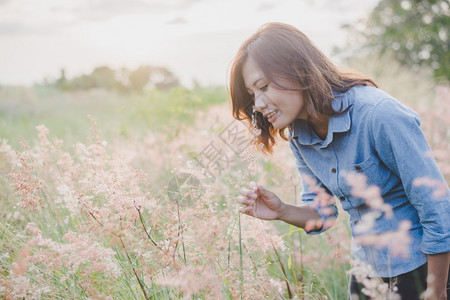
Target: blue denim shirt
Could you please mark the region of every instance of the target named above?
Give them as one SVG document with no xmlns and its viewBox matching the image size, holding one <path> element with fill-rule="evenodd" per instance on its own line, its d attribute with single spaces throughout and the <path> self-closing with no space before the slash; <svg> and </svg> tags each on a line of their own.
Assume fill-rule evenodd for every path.
<svg viewBox="0 0 450 300">
<path fill-rule="evenodd" d="M 363 199 L 352 196 L 345 174 L 352 171 L 363 173 L 367 178 L 367 184 L 379 186 L 383 201 L 393 207 L 393 217 L 389 218 L 384 214 L 378 217 L 369 233 L 377 234 L 398 230 L 399 223 L 403 220 L 409 220 L 412 226 L 409 232 L 411 239 L 408 259 L 394 256 L 388 248 L 381 249 L 371 246 L 353 245 L 353 253 L 356 258 L 370 264 L 374 269 L 376 276 L 391 277 L 408 272 L 424 264 L 427 260 L 426 254 L 436 254 L 450 251 L 450 192 L 434 160 L 429 154 L 431 150 L 421 130 L 418 115 L 412 110 L 401 104 L 388 94 L 374 87 L 357 86 L 344 93 L 336 93 L 332 104 L 335 111 L 342 111 L 349 107 L 348 111 L 330 118 L 327 137 L 323 140 L 317 136 L 307 121 L 298 119 L 293 122 L 294 133 L 290 146 L 296 159 L 296 164 L 302 178 L 308 176 L 313 178 L 341 203 L 343 209 L 349 213 L 353 237 L 358 236 L 355 226 L 370 209 Z M 434 198 L 432 187 L 413 184 L 414 179 L 423 177 L 440 180 L 445 186 L 444 194 Z M 311 205 L 316 195 L 303 179 L 302 202 Z M 336 205 L 330 205 L 334 213 L 330 216 L 322 213 L 320 207 L 314 206 L 324 221 L 337 215 Z"/>
</svg>

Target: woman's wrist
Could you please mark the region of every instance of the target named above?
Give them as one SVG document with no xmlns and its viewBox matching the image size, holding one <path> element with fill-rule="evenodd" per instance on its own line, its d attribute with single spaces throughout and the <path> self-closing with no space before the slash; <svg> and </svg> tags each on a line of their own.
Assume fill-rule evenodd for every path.
<svg viewBox="0 0 450 300">
<path fill-rule="evenodd" d="M 297 206 L 290 204 L 286 203 L 282 203 L 279 210 L 279 215 L 276 219 L 301 228 L 305 228 L 308 222 L 313 221 L 321 220 L 320 216 L 315 209 L 310 206 L 306 205 Z"/>
<path fill-rule="evenodd" d="M 279 209 L 278 212 L 278 218 L 277 216 L 276 220 L 285 221 L 285 216 L 287 209 L 288 204 L 287 204 L 283 202 L 282 201 Z"/>
</svg>

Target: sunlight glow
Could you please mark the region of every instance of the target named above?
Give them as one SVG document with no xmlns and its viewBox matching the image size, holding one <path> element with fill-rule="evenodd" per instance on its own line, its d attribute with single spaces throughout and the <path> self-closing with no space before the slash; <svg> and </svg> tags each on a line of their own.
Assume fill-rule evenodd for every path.
<svg viewBox="0 0 450 300">
<path fill-rule="evenodd" d="M 131 2 L 96 0 L 69 1 L 43 0 L 38 2 L 30 0 L 7 1 L 0 1 L 0 81 L 4 84 L 30 84 L 41 81 L 46 77 L 54 78 L 58 76 L 61 68 L 65 68 L 69 76 L 75 76 L 101 65 L 132 68 L 144 64 L 167 66 L 180 78 L 183 84 L 190 84 L 194 78 L 203 84 L 224 84 L 226 70 L 235 52 L 242 41 L 264 23 L 278 21 L 291 24 L 301 29 L 321 48 L 326 52 L 335 44 L 344 42 L 345 33 L 340 29 L 340 24 L 353 21 L 367 13 L 374 4 L 375 0 L 368 1 L 363 5 L 349 5 L 349 0 L 345 4 L 329 0 L 313 1 L 287 0 L 271 3 L 258 0 L 242 1 L 237 0 L 223 1 L 214 0 L 208 1 L 148 1 L 138 0 Z"/>
</svg>

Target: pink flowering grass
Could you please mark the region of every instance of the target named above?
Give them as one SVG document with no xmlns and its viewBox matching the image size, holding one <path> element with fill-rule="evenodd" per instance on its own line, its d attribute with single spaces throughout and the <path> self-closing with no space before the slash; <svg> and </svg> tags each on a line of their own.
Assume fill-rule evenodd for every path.
<svg viewBox="0 0 450 300">
<path fill-rule="evenodd" d="M 316 266 L 316 261 L 308 258 L 309 251 L 305 249 L 301 269 L 298 265 L 301 254 L 286 247 L 286 237 L 280 236 L 274 224 L 241 216 L 241 236 L 238 235 L 238 208 L 234 201 L 236 190 L 243 178 L 247 181 L 256 176 L 259 167 L 247 168 L 249 173 L 236 176 L 234 170 L 242 166 L 234 166 L 211 184 L 204 183 L 204 192 L 189 206 L 181 205 L 167 194 L 168 185 L 155 191 L 150 172 L 134 168 L 134 161 L 123 159 L 123 153 L 100 139 L 96 129 L 87 144 L 79 143 L 69 148 L 60 140 L 49 138 L 50 132 L 43 126 L 38 126 L 38 143 L 15 150 L 4 141 L 0 154 L 6 163 L 1 168 L 9 201 L 3 205 L 15 213 L 7 214 L 7 221 L 1 229 L 12 233 L 3 237 L 2 249 L 9 257 L 2 257 L 1 291 L 6 298 L 35 297 L 86 297 L 101 298 L 114 297 L 127 298 L 132 297 L 148 299 L 156 296 L 170 299 L 194 296 L 211 299 L 218 295 L 234 298 L 282 297 L 286 295 L 326 293 L 325 283 L 306 278 L 325 271 L 328 265 Z M 256 165 L 256 153 L 248 151 L 243 158 L 244 164 Z M 296 231 L 295 247 L 305 247 L 298 239 L 308 239 L 303 233 Z M 184 171 L 200 174 L 194 167 L 185 166 Z M 147 155 L 143 152 L 135 154 L 135 160 L 142 160 Z M 335 289 L 341 289 L 342 280 L 336 280 Z"/>
</svg>

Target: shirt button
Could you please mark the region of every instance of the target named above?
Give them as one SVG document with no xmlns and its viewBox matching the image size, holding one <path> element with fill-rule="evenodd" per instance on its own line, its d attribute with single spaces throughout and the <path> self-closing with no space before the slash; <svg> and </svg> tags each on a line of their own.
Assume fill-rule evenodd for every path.
<svg viewBox="0 0 450 300">
<path fill-rule="evenodd" d="M 362 170 L 360 169 L 362 168 L 358 165 L 354 167 L 356 168 L 355 169 L 358 171 Z"/>
<path fill-rule="evenodd" d="M 331 171 L 332 173 L 336 173 L 337 172 L 335 168 L 334 167 Z"/>
<path fill-rule="evenodd" d="M 340 196 L 340 198 L 338 198 L 342 201 L 346 199 L 345 198 L 344 196 Z"/>
</svg>

